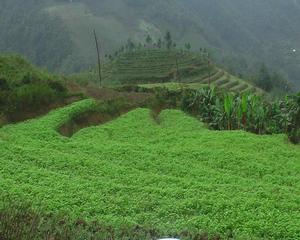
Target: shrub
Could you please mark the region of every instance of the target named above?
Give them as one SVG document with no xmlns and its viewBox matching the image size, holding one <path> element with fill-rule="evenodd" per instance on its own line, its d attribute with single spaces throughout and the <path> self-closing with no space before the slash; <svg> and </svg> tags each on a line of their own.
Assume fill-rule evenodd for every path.
<svg viewBox="0 0 300 240">
<path fill-rule="evenodd" d="M 58 93 L 65 94 L 67 91 L 66 87 L 60 82 L 56 81 L 49 81 L 48 85 L 49 85 L 51 89 L 55 90 Z"/>
<path fill-rule="evenodd" d="M 38 82 L 38 80 L 39 80 L 37 75 L 32 72 L 27 72 L 23 77 L 20 83 L 20 85 L 24 85 L 36 82 Z"/>
<path fill-rule="evenodd" d="M 52 82 L 51 84 L 37 83 L 31 83 L 15 88 L 11 91 L 6 94 L 6 99 L 2 100 L 4 102 L 3 106 L 5 106 L 4 112 L 5 112 L 9 115 L 14 115 L 14 113 L 18 114 L 23 112 L 30 111 L 28 112 L 38 111 L 45 107 L 55 103 L 63 101 L 63 100 L 66 95 L 66 91 L 63 86 L 59 83 Z M 0 96 L 0 102 L 1 100 L 1 94 Z"/>
<path fill-rule="evenodd" d="M 9 85 L 7 80 L 5 79 L 7 78 L 1 77 L 0 78 L 0 91 L 4 91 L 9 90 Z"/>
</svg>

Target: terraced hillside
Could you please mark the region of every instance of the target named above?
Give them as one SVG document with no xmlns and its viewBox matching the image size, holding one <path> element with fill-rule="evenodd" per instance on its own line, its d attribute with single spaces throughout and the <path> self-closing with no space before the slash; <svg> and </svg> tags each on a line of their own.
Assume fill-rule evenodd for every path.
<svg viewBox="0 0 300 240">
<path fill-rule="evenodd" d="M 209 84 L 210 84 L 222 89 L 234 92 L 251 92 L 262 93 L 262 91 L 249 83 L 239 78 L 232 75 L 216 66 L 199 54 L 184 51 L 172 50 L 171 51 L 158 49 L 142 49 L 124 53 L 104 65 L 103 73 L 106 84 L 138 84 L 144 87 L 159 87 L 163 86 L 167 87 L 176 88 L 186 87 L 191 88 L 200 88 Z M 96 79 L 96 73 L 92 78 Z"/>
<path fill-rule="evenodd" d="M 137 109 L 107 124 L 83 129 L 70 138 L 63 137 L 57 132 L 57 128 L 69 120 L 71 116 L 94 108 L 95 103 L 89 99 L 55 111 L 44 117 L 15 125 L 6 126 L 0 130 L 0 211 L 2 206 L 2 197 L 8 195 L 18 202 L 30 201 L 34 208 L 44 212 L 56 213 L 62 211 L 73 219 L 83 218 L 88 221 L 97 220 L 115 228 L 126 226 L 148 226 L 165 236 L 176 233 L 187 232 L 218 234 L 227 239 L 298 239 L 300 226 L 299 218 L 300 148 L 286 142 L 286 137 L 282 135 L 259 136 L 241 131 L 211 131 L 205 128 L 203 124 L 178 110 L 166 110 L 161 113 L 159 124 L 151 118 L 149 109 Z M 181 238 L 185 239 L 203 239 L 201 238 Z"/>
</svg>

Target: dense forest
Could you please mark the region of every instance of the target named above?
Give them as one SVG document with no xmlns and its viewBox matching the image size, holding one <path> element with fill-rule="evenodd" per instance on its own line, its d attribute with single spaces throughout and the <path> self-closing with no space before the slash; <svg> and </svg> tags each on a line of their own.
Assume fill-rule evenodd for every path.
<svg viewBox="0 0 300 240">
<path fill-rule="evenodd" d="M 61 19 L 51 16 L 42 10 L 47 3 L 47 1 L 42 1 L 28 0 L 25 2 L 17 0 L 1 0 L 0 17 L 1 26 L 0 31 L 0 52 L 4 53 L 7 52 L 17 52 L 28 57 L 33 62 L 38 65 L 47 67 L 51 70 L 57 70 L 61 68 L 62 64 L 66 62 L 68 58 L 72 55 L 74 47 L 70 36 L 67 29 L 64 25 Z"/>
</svg>

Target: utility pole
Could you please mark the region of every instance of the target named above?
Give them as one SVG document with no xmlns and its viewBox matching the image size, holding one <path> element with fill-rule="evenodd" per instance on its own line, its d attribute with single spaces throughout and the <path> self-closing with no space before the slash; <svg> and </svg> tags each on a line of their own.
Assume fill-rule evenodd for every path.
<svg viewBox="0 0 300 240">
<path fill-rule="evenodd" d="M 179 71 L 178 59 L 178 55 L 176 52 L 176 61 L 177 75 L 178 81 L 181 82 L 181 79 Z"/>
<path fill-rule="evenodd" d="M 211 75 L 210 62 L 209 53 L 207 53 L 207 61 L 208 65 L 209 75 L 208 82 L 210 88 L 211 85 Z"/>
<path fill-rule="evenodd" d="M 99 86 L 101 89 L 102 85 L 102 81 L 101 68 L 101 62 L 99 50 L 99 47 L 97 35 L 95 29 L 94 30 L 93 29 L 94 35 L 96 47 L 98 59 L 98 65 L 99 81 Z"/>
</svg>

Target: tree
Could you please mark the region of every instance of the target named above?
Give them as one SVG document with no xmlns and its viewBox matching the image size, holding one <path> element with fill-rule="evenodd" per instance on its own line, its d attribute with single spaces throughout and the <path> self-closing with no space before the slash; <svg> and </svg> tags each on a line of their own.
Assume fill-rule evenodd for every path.
<svg viewBox="0 0 300 240">
<path fill-rule="evenodd" d="M 129 38 L 127 41 L 127 42 L 126 46 L 127 50 L 132 51 L 135 47 L 135 45 L 131 39 Z"/>
<path fill-rule="evenodd" d="M 167 31 L 165 36 L 165 40 L 167 49 L 170 49 L 172 46 L 172 37 L 170 31 Z"/>
<path fill-rule="evenodd" d="M 148 34 L 146 38 L 146 42 L 149 47 L 152 43 L 152 39 L 150 35 Z"/>
<path fill-rule="evenodd" d="M 262 64 L 258 72 L 257 76 L 255 80 L 255 84 L 262 89 L 268 92 L 270 92 L 273 88 L 274 87 L 272 82 L 272 78 L 270 74 L 268 69 L 265 64 Z"/>
<path fill-rule="evenodd" d="M 271 76 L 271 78 L 274 88 L 275 88 L 279 91 L 284 92 L 290 92 L 292 88 L 291 85 L 288 80 L 284 78 L 281 74 L 277 72 L 273 72 Z"/>
<path fill-rule="evenodd" d="M 189 52 L 191 48 L 191 44 L 190 43 L 186 43 L 185 46 L 185 47 Z"/>
<path fill-rule="evenodd" d="M 157 43 L 157 47 L 160 48 L 162 47 L 162 42 L 161 38 L 159 38 Z"/>
</svg>

